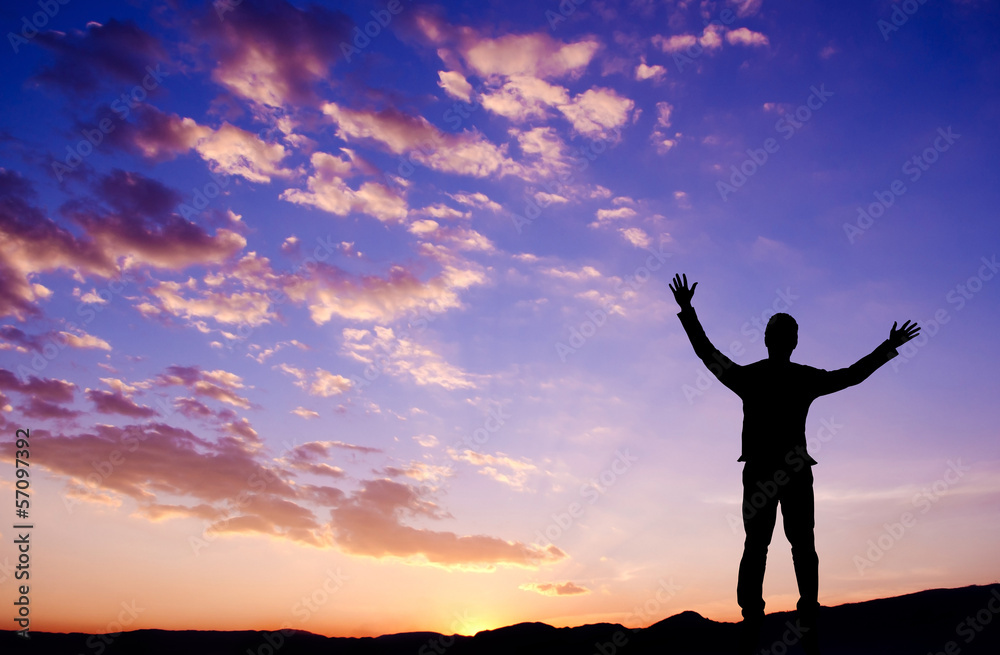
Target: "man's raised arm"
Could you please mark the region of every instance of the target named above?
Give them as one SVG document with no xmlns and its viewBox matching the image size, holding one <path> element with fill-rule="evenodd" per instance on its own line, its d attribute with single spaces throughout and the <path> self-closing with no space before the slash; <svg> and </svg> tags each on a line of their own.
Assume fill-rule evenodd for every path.
<svg viewBox="0 0 1000 655">
<path fill-rule="evenodd" d="M 678 274 L 674 279 L 670 287 L 681 310 L 678 315 L 688 337 L 694 349 L 695 353 L 718 379 L 728 386 L 732 379 L 732 373 L 737 371 L 740 367 L 723 354 L 711 343 L 699 321 L 691 302 L 697 281 L 689 289 L 687 278 Z"/>
<path fill-rule="evenodd" d="M 898 330 L 896 321 L 890 331 L 890 336 L 873 351 L 849 367 L 828 372 L 824 371 L 816 390 L 818 396 L 836 392 L 850 386 L 856 385 L 868 378 L 873 372 L 890 360 L 898 355 L 897 348 L 915 337 L 921 328 L 915 322 L 907 321 Z"/>
</svg>

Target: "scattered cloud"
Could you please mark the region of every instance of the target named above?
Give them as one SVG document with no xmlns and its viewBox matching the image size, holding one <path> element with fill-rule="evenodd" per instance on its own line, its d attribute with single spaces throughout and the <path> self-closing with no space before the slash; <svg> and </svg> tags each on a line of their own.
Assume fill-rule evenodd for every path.
<svg viewBox="0 0 1000 655">
<path fill-rule="evenodd" d="M 550 596 L 559 596 L 578 595 L 590 593 L 589 589 L 572 582 L 567 582 L 563 583 L 526 583 L 519 585 L 519 589 L 530 591 L 543 595 Z"/>
</svg>

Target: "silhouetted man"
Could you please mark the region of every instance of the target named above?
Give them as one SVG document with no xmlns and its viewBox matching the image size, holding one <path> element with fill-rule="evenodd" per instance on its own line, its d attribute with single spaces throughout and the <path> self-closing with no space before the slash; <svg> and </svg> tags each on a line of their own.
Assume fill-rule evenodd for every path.
<svg viewBox="0 0 1000 655">
<path fill-rule="evenodd" d="M 688 288 L 687 278 L 676 275 L 670 287 L 681 310 L 678 315 L 697 355 L 724 385 L 736 393 L 743 401 L 744 420 L 742 432 L 743 492 L 742 515 L 746 535 L 736 594 L 744 618 L 741 645 L 742 653 L 752 653 L 756 648 L 764 612 L 762 588 L 767 552 L 775 524 L 777 506 L 781 506 L 785 535 L 790 542 L 799 595 L 797 606 L 803 645 L 808 653 L 818 653 L 818 561 L 814 538 L 814 505 L 812 465 L 817 464 L 806 451 L 805 426 L 808 408 L 815 398 L 858 384 L 899 353 L 895 349 L 916 336 L 920 327 L 907 321 L 899 330 L 894 322 L 888 339 L 849 368 L 828 371 L 790 362 L 790 356 L 797 343 L 797 323 L 789 314 L 777 313 L 768 320 L 764 338 L 769 357 L 749 365 L 737 365 L 715 348 L 707 337 L 690 302 L 697 283 Z"/>
</svg>

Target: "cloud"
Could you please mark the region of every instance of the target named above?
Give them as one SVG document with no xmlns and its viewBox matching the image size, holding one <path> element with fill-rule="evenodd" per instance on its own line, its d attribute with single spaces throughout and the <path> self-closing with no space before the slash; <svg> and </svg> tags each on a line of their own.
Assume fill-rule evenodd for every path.
<svg viewBox="0 0 1000 655">
<path fill-rule="evenodd" d="M 194 148 L 202 158 L 209 162 L 214 172 L 241 176 L 253 182 L 265 183 L 270 181 L 273 176 L 286 176 L 291 173 L 280 166 L 280 162 L 286 155 L 285 147 L 278 143 L 268 143 L 262 140 L 258 136 L 240 128 L 225 122 L 216 130 L 211 130 L 195 142 Z"/>
<path fill-rule="evenodd" d="M 112 388 L 116 392 L 128 395 L 138 391 L 138 386 L 130 385 L 119 379 L 115 378 L 100 378 L 100 381 Z"/>
<path fill-rule="evenodd" d="M 461 192 L 456 194 L 448 193 L 447 195 L 462 204 L 473 207 L 489 209 L 494 212 L 501 212 L 502 206 L 494 201 L 484 194 L 480 192 L 469 193 Z"/>
<path fill-rule="evenodd" d="M 485 535 L 459 535 L 453 532 L 413 527 L 401 523 L 407 518 L 427 520 L 441 518 L 436 506 L 419 497 L 412 487 L 387 479 L 369 480 L 346 501 L 331 511 L 333 533 L 337 545 L 346 553 L 382 559 L 388 557 L 405 558 L 449 568 L 492 571 L 499 565 L 533 568 L 564 559 L 566 554 L 553 545 L 545 548 Z"/>
<path fill-rule="evenodd" d="M 657 121 L 656 123 L 657 127 L 670 127 L 671 123 L 671 117 L 674 107 L 668 102 L 661 101 L 656 103 L 657 117 Z"/>
<path fill-rule="evenodd" d="M 156 283 L 150 287 L 150 295 L 159 302 L 157 310 L 190 320 L 202 333 L 210 330 L 198 319 L 211 318 L 220 324 L 256 327 L 274 321 L 278 317 L 271 307 L 282 300 L 281 289 L 287 277 L 274 272 L 268 258 L 258 256 L 257 252 L 249 252 L 238 260 L 229 262 L 214 272 L 203 275 L 200 281 L 190 278 L 183 283 L 169 281 Z M 293 340 L 285 343 L 302 347 L 301 343 Z M 236 339 L 234 335 L 223 332 L 228 339 Z M 260 349 L 252 343 L 251 349 Z"/>
<path fill-rule="evenodd" d="M 454 460 L 468 463 L 479 468 L 478 472 L 518 491 L 525 491 L 529 474 L 537 470 L 536 466 L 526 459 L 519 460 L 498 452 L 496 456 L 467 449 L 463 450 L 449 449 L 448 454 Z"/>
<path fill-rule="evenodd" d="M 281 460 L 285 464 L 294 469 L 313 474 L 337 479 L 344 478 L 346 474 L 340 467 L 334 466 L 320 460 L 330 458 L 331 442 L 319 442 L 315 441 L 293 446 Z"/>
<path fill-rule="evenodd" d="M 251 402 L 236 391 L 245 388 L 241 377 L 223 370 L 203 371 L 197 366 L 186 367 L 174 365 L 167 368 L 165 373 L 158 375 L 154 380 L 155 384 L 162 386 L 180 385 L 192 391 L 195 395 L 213 399 L 245 410 L 251 407 Z"/>
<path fill-rule="evenodd" d="M 438 274 L 422 281 L 404 267 L 397 265 L 392 266 L 385 277 L 372 275 L 356 276 L 328 264 L 321 264 L 313 268 L 311 273 L 289 277 L 283 288 L 292 302 L 303 302 L 308 305 L 312 320 L 317 324 L 326 324 L 336 315 L 351 320 L 390 323 L 410 312 L 421 311 L 439 313 L 462 306 L 458 296 L 459 291 L 484 282 L 486 277 L 477 267 L 468 262 L 446 261 Z"/>
<path fill-rule="evenodd" d="M 378 366 L 379 370 L 395 376 L 409 379 L 421 386 L 435 385 L 450 390 L 456 389 L 472 388 L 476 386 L 472 376 L 461 369 L 450 364 L 434 351 L 415 342 L 412 338 L 397 336 L 391 328 L 383 327 L 374 327 L 374 333 L 368 330 L 345 330 L 343 347 L 346 354 L 363 363 Z"/>
<path fill-rule="evenodd" d="M 24 382 L 8 370 L 0 368 L 0 390 L 7 390 L 35 397 L 41 400 L 63 404 L 72 402 L 77 385 L 68 381 L 51 378 L 41 378 L 29 375 Z"/>
<path fill-rule="evenodd" d="M 58 333 L 64 338 L 65 342 L 69 347 L 91 349 L 111 350 L 110 344 L 103 339 L 86 333 L 74 334 L 65 332 Z"/>
<path fill-rule="evenodd" d="M 481 177 L 516 171 L 517 167 L 506 157 L 506 146 L 495 146 L 478 132 L 445 133 L 422 117 L 407 114 L 392 106 L 379 111 L 348 109 L 331 102 L 323 105 L 322 110 L 338 127 L 337 136 L 347 141 L 367 140 L 374 141 L 393 154 L 408 155 L 410 161 L 438 171 Z"/>
<path fill-rule="evenodd" d="M 614 209 L 598 209 L 595 214 L 598 221 L 591 224 L 592 227 L 598 224 L 602 224 L 629 218 L 636 216 L 636 211 L 630 207 L 625 206 Z"/>
<path fill-rule="evenodd" d="M 555 203 L 558 204 L 564 204 L 569 202 L 569 200 L 562 196 L 542 191 L 536 191 L 533 195 L 534 199 L 543 206 Z"/>
<path fill-rule="evenodd" d="M 554 267 L 543 270 L 542 272 L 553 277 L 560 279 L 565 279 L 573 281 L 579 281 L 591 279 L 598 279 L 602 278 L 602 274 L 596 268 L 586 265 L 577 270 L 573 270 L 563 267 Z"/>
<path fill-rule="evenodd" d="M 525 167 L 525 176 L 529 179 L 564 175 L 570 171 L 571 154 L 569 149 L 558 133 L 553 127 L 546 126 L 517 131 L 516 136 L 521 149 L 532 161 L 530 165 Z"/>
<path fill-rule="evenodd" d="M 571 582 L 559 583 L 526 583 L 519 585 L 519 589 L 530 591 L 543 595 L 552 596 L 558 596 L 577 595 L 590 593 L 589 589 Z"/>
<path fill-rule="evenodd" d="M 55 60 L 35 77 L 37 81 L 59 88 L 77 96 L 88 95 L 100 89 L 111 87 L 124 91 L 133 86 L 141 84 L 148 72 L 147 67 L 166 59 L 165 51 L 158 40 L 131 22 L 112 19 L 105 24 L 90 21 L 83 31 L 75 30 L 69 33 L 46 31 L 37 35 L 35 41 L 54 54 Z"/>
<path fill-rule="evenodd" d="M 517 123 L 533 119 L 542 119 L 548 116 L 550 107 L 560 111 L 579 134 L 593 138 L 606 138 L 610 131 L 625 124 L 634 107 L 634 101 L 620 96 L 613 89 L 594 87 L 571 98 L 566 88 L 548 83 L 539 78 L 521 75 L 509 78 L 495 90 L 483 94 L 481 100 L 482 106 Z"/>
<path fill-rule="evenodd" d="M 469 35 L 458 48 L 468 64 L 479 76 L 502 75 L 508 76 L 523 75 L 544 78 L 553 78 L 578 75 L 587 67 L 600 46 L 596 39 L 587 38 L 571 43 L 563 43 L 542 32 L 518 35 L 510 34 L 492 39 Z"/>
<path fill-rule="evenodd" d="M 472 251 L 491 252 L 495 249 L 491 241 L 479 232 L 468 227 L 441 225 L 437 221 L 426 219 L 414 221 L 408 226 L 408 230 L 422 239 L 432 240 L 438 243 L 445 243 L 460 251 Z"/>
<path fill-rule="evenodd" d="M 726 41 L 731 44 L 738 44 L 750 46 L 765 46 L 769 45 L 769 40 L 764 34 L 752 31 L 745 27 L 741 27 L 726 33 Z"/>
<path fill-rule="evenodd" d="M 408 477 L 419 482 L 433 482 L 441 480 L 450 476 L 453 474 L 453 469 L 449 466 L 434 465 L 417 461 L 412 461 L 408 465 L 402 466 L 386 466 L 380 472 L 390 477 Z"/>
<path fill-rule="evenodd" d="M 265 348 L 257 344 L 250 344 L 247 349 L 257 354 L 248 355 L 258 362 L 262 364 L 271 356 L 289 346 L 293 346 L 301 350 L 310 350 L 309 346 L 295 339 L 277 342 L 273 347 Z"/>
<path fill-rule="evenodd" d="M 723 44 L 722 36 L 726 28 L 716 23 L 706 25 L 700 36 L 689 34 L 674 35 L 667 37 L 655 34 L 652 38 L 652 44 L 660 48 L 662 52 L 670 54 L 682 51 L 697 45 L 709 52 L 719 49 Z"/>
<path fill-rule="evenodd" d="M 434 218 L 453 220 L 470 218 L 470 213 L 461 211 L 448 206 L 442 203 L 437 203 L 411 212 L 416 215 L 430 216 Z"/>
<path fill-rule="evenodd" d="M 195 419 L 208 419 L 216 417 L 217 413 L 206 405 L 194 398 L 188 397 L 179 397 L 174 399 L 174 406 L 179 413 L 188 418 Z"/>
<path fill-rule="evenodd" d="M 189 319 L 211 318 L 219 323 L 231 325 L 245 325 L 256 327 L 269 322 L 277 317 L 271 310 L 271 298 L 264 292 L 247 291 L 238 293 L 225 290 L 210 290 L 200 289 L 194 278 L 190 278 L 186 283 L 167 281 L 158 282 L 149 288 L 150 295 L 158 301 L 160 309 L 172 315 Z"/>
<path fill-rule="evenodd" d="M 90 240 L 64 245 L 79 248 L 84 252 L 96 251 L 104 265 L 98 272 L 107 277 L 117 271 L 116 260 L 128 256 L 131 265 L 180 270 L 194 264 L 223 263 L 246 245 L 244 237 L 231 230 L 219 228 L 214 236 L 208 234 L 204 229 L 172 212 L 180 196 L 157 181 L 134 172 L 115 170 L 99 179 L 93 187 L 99 198 L 110 205 L 112 211 L 106 212 L 76 203 L 64 208 L 64 213 L 84 229 Z"/>
<path fill-rule="evenodd" d="M 414 435 L 412 439 L 417 442 L 421 446 L 427 448 L 432 448 L 438 445 L 439 442 L 436 436 L 429 434 Z"/>
<path fill-rule="evenodd" d="M 461 73 L 454 71 L 439 71 L 439 80 L 438 85 L 450 96 L 468 103 L 472 97 L 473 89 L 471 85 Z"/>
<path fill-rule="evenodd" d="M 306 409 L 306 408 L 300 406 L 291 411 L 291 413 L 295 414 L 304 419 L 311 419 L 320 417 L 319 413 L 315 411 Z"/>
<path fill-rule="evenodd" d="M 37 304 L 51 295 L 51 291 L 34 280 L 38 273 L 62 268 L 110 278 L 117 269 L 112 256 L 91 240 L 80 238 L 55 223 L 33 204 L 35 193 L 29 182 L 16 172 L 0 168 L 0 315 L 12 315 L 19 320 L 40 314 Z"/>
<path fill-rule="evenodd" d="M 0 327 L 0 338 L 16 345 L 21 352 L 32 351 L 42 353 L 46 345 L 56 348 L 69 347 L 85 349 L 94 349 L 111 350 L 110 344 L 104 340 L 79 330 L 75 333 L 50 331 L 42 334 L 29 335 L 18 328 L 9 325 Z"/>
<path fill-rule="evenodd" d="M 763 0 L 727 0 L 728 4 L 736 7 L 737 15 L 741 18 L 754 15 L 759 12 Z"/>
<path fill-rule="evenodd" d="M 637 81 L 642 81 L 652 79 L 655 83 L 660 81 L 666 76 L 666 69 L 660 65 L 654 65 L 650 66 L 646 64 L 645 56 L 643 57 L 640 64 L 636 66 L 634 76 Z"/>
<path fill-rule="evenodd" d="M 297 204 L 313 206 L 336 215 L 345 216 L 353 212 L 365 213 L 382 221 L 396 221 L 404 219 L 407 214 L 407 204 L 405 198 L 393 189 L 376 182 L 364 182 L 356 189 L 349 188 L 343 178 L 352 172 L 351 162 L 324 152 L 312 153 L 310 160 L 314 171 L 307 181 L 308 190 L 296 189 L 287 189 L 280 195 L 281 199 Z"/>
<path fill-rule="evenodd" d="M 350 41 L 351 20 L 343 13 L 312 4 L 300 8 L 282 0 L 263 3 L 243 2 L 220 17 L 214 8 L 208 9 L 194 22 L 196 30 L 208 48 L 208 61 L 213 62 L 212 79 L 239 97 L 270 107 L 282 107 L 298 104 L 313 104 L 317 102 L 316 85 L 330 79 L 329 70 L 342 56 L 339 45 L 343 41 Z"/>
<path fill-rule="evenodd" d="M 632 244 L 634 246 L 642 248 L 649 248 L 652 243 L 651 239 L 645 231 L 637 227 L 630 227 L 626 228 L 620 228 L 620 232 L 625 240 Z"/>
<path fill-rule="evenodd" d="M 95 411 L 106 414 L 118 414 L 135 418 L 148 418 L 159 414 L 155 410 L 147 406 L 141 406 L 120 392 L 111 392 L 87 388 L 85 392 L 89 400 L 93 403 Z"/>
<path fill-rule="evenodd" d="M 157 109 L 144 105 L 135 109 L 135 120 L 122 122 L 109 136 L 109 142 L 116 146 L 138 154 L 147 159 L 156 162 L 165 161 L 194 150 L 209 166 L 214 173 L 239 176 L 256 183 L 268 183 L 274 177 L 288 177 L 294 172 L 282 167 L 281 162 L 289 153 L 281 143 L 268 143 L 255 134 L 224 121 L 217 129 L 198 123 L 191 118 L 162 113 Z"/>
<path fill-rule="evenodd" d="M 601 46 L 594 37 L 587 37 L 571 43 L 565 43 L 553 38 L 545 32 L 522 34 L 508 34 L 495 38 L 491 38 L 468 26 L 454 27 L 425 10 L 416 17 L 416 26 L 426 39 L 436 46 L 439 54 L 446 63 L 454 59 L 456 54 L 464 60 L 468 68 L 481 77 L 525 75 L 542 78 L 570 77 L 580 76 Z"/>
<path fill-rule="evenodd" d="M 567 88 L 551 84 L 537 77 L 518 75 L 507 79 L 501 86 L 489 92 L 484 92 L 480 100 L 483 107 L 490 111 L 516 122 L 523 122 L 530 119 L 544 118 L 549 114 L 548 109 L 568 104 L 571 100 Z"/>
<path fill-rule="evenodd" d="M 309 394 L 325 397 L 339 395 L 352 388 L 353 384 L 350 380 L 340 375 L 333 374 L 321 368 L 317 368 L 314 372 L 314 378 L 312 383 L 308 387 Z"/>
<path fill-rule="evenodd" d="M 35 442 L 40 466 L 67 480 L 67 502 L 114 502 L 116 495 L 131 498 L 138 504 L 137 514 L 154 521 L 177 517 L 189 517 L 213 521 L 206 528 L 207 539 L 192 537 L 192 546 L 203 547 L 215 533 L 262 533 L 319 546 L 329 542 L 313 512 L 300 504 L 322 497 L 337 498 L 336 490 L 321 493 L 317 487 L 290 484 L 290 472 L 258 460 L 259 455 L 239 441 L 227 438 L 214 442 L 201 438 L 188 431 L 157 422 L 121 427 L 98 425 L 93 431 L 70 436 L 46 433 Z M 194 505 L 164 504 L 159 501 L 168 497 L 194 500 Z"/>
<path fill-rule="evenodd" d="M 131 111 L 130 120 L 122 121 L 108 136 L 108 143 L 139 155 L 150 161 L 159 162 L 169 160 L 194 148 L 198 141 L 211 135 L 213 131 L 209 127 L 198 124 L 194 119 L 173 114 L 167 114 L 149 105 L 140 105 Z"/>
<path fill-rule="evenodd" d="M 656 102 L 657 120 L 654 129 L 650 137 L 659 154 L 664 154 L 676 145 L 676 140 L 671 138 L 668 134 L 666 128 L 670 127 L 674 106 L 666 101 Z"/>
<path fill-rule="evenodd" d="M 24 417 L 44 420 L 49 419 L 71 419 L 80 416 L 82 412 L 69 409 L 55 403 L 44 400 L 38 397 L 30 397 L 26 404 L 18 406 L 18 410 Z"/>
<path fill-rule="evenodd" d="M 635 103 L 631 99 L 620 96 L 613 89 L 603 88 L 592 88 L 573 98 L 573 102 L 559 108 L 571 123 L 579 134 L 592 138 L 606 138 L 626 123 Z"/>
<path fill-rule="evenodd" d="M 679 35 L 673 35 L 669 37 L 664 37 L 660 35 L 654 35 L 651 42 L 665 53 L 674 53 L 688 48 L 696 44 L 699 40 L 694 35 L 688 34 L 683 34 Z"/>
</svg>

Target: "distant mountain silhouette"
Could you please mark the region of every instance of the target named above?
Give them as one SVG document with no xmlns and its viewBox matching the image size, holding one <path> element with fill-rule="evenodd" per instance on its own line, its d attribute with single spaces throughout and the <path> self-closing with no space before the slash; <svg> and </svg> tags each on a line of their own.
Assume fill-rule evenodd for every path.
<svg viewBox="0 0 1000 655">
<path fill-rule="evenodd" d="M 447 636 L 431 632 L 402 633 L 371 638 L 330 638 L 298 630 L 285 634 L 260 631 L 195 631 L 137 630 L 106 638 L 110 643 L 95 635 L 32 632 L 30 642 L 19 638 L 14 631 L 0 631 L 0 653 L 35 653 L 49 655 L 176 655 L 180 653 L 198 655 L 501 655 L 557 655 L 724 654 L 736 652 L 739 624 L 714 622 L 688 610 L 638 631 L 607 622 L 571 628 L 557 628 L 538 622 L 513 625 L 468 636 Z M 820 612 L 824 655 L 997 655 L 1000 651 L 1000 583 L 984 586 L 929 590 L 903 596 L 823 608 Z M 794 611 L 766 615 L 760 652 L 777 655 L 800 652 Z"/>
</svg>

